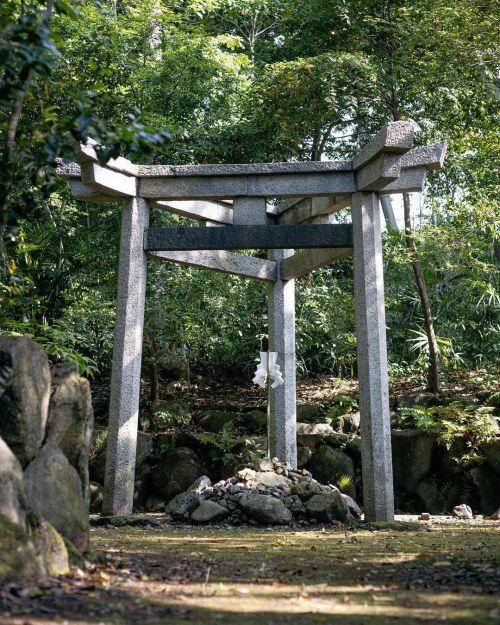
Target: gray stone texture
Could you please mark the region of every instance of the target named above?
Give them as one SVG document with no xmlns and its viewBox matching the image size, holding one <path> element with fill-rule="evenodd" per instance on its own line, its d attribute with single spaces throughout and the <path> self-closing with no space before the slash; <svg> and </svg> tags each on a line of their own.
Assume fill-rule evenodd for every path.
<svg viewBox="0 0 500 625">
<path fill-rule="evenodd" d="M 26 494 L 28 506 L 39 516 L 50 522 L 63 536 L 71 541 L 80 553 L 86 552 L 88 542 L 88 508 L 83 497 L 81 481 L 78 474 L 59 447 L 53 443 L 49 443 L 42 448 L 39 455 L 28 466 L 25 471 L 25 480 Z"/>
<path fill-rule="evenodd" d="M 259 522 L 270 524 L 286 524 L 290 522 L 292 518 L 292 512 L 285 507 L 282 501 L 269 495 L 251 494 L 240 499 L 240 505 L 243 510 L 247 514 L 253 519 Z"/>
<path fill-rule="evenodd" d="M 76 470 L 80 477 L 85 501 L 88 505 L 90 501 L 89 480 L 89 464 L 90 448 L 93 430 L 94 418 L 89 381 L 79 375 L 76 366 L 72 363 L 61 363 L 51 368 L 52 378 L 52 392 L 49 405 L 49 414 L 47 424 L 46 442 L 53 442 L 59 445 L 71 464 Z"/>
<path fill-rule="evenodd" d="M 238 164 L 179 165 L 138 165 L 137 175 L 141 177 L 154 177 L 158 176 L 171 177 L 183 176 L 192 177 L 198 176 L 219 177 L 285 174 L 306 173 L 320 173 L 352 170 L 352 162 L 343 160 L 335 161 L 280 162 L 264 163 Z"/>
<path fill-rule="evenodd" d="M 233 224 L 233 212 L 230 207 L 220 202 L 210 202 L 199 200 L 189 200 L 185 201 L 163 201 L 153 202 L 154 206 L 185 217 L 202 221 L 206 221 L 228 225 Z"/>
<path fill-rule="evenodd" d="M 402 157 L 398 154 L 381 154 L 379 157 L 369 162 L 356 172 L 356 179 L 358 191 L 375 191 L 383 188 L 398 178 L 400 174 L 401 169 L 400 162 Z"/>
<path fill-rule="evenodd" d="M 279 174 L 267 175 L 251 175 L 208 177 L 201 176 L 155 177 L 143 177 L 139 179 L 139 195 L 144 198 L 155 199 L 203 199 L 207 200 L 228 198 L 238 196 L 271 197 L 317 196 L 354 193 L 356 189 L 353 171 L 333 171 L 328 173 L 295 173 L 284 176 Z M 124 174 L 115 174 L 120 177 Z M 95 185 L 95 188 L 104 188 Z M 108 189 L 113 187 L 103 187 Z"/>
<path fill-rule="evenodd" d="M 427 174 L 427 170 L 424 166 L 419 168 L 411 168 L 402 170 L 399 178 L 394 181 L 389 183 L 380 190 L 380 194 L 391 193 L 389 194 L 412 192 L 419 192 L 423 190 Z"/>
<path fill-rule="evenodd" d="M 370 161 L 376 158 L 382 153 L 387 152 L 403 153 L 407 151 L 412 147 L 415 130 L 415 125 L 411 122 L 396 121 L 387 123 L 375 137 L 357 154 L 353 160 L 353 167 L 356 171 Z"/>
<path fill-rule="evenodd" d="M 296 372 L 295 349 L 295 285 L 294 280 L 278 280 L 268 287 L 268 320 L 269 350 L 277 353 L 277 363 L 280 367 L 284 381 L 282 385 L 270 390 L 270 440 L 271 456 L 276 457 L 293 467 L 297 467 L 296 410 Z M 268 257 L 279 264 L 293 254 L 293 250 L 271 250 Z"/>
<path fill-rule="evenodd" d="M 411 494 L 416 492 L 417 485 L 431 470 L 432 466 L 433 456 L 436 449 L 436 439 L 425 432 L 420 430 L 394 430 L 391 435 L 392 443 L 392 456 L 394 472 L 394 482 L 396 489 L 402 492 Z"/>
<path fill-rule="evenodd" d="M 255 249 L 321 248 L 345 248 L 352 247 L 352 226 L 348 224 L 312 224 L 288 226 L 278 225 L 269 226 L 265 225 L 225 226 L 214 228 L 199 228 L 185 227 L 163 228 L 151 228 L 146 232 L 144 248 L 147 252 L 158 251 L 226 250 Z"/>
<path fill-rule="evenodd" d="M 176 495 L 167 505 L 165 509 L 166 513 L 171 515 L 175 519 L 182 519 L 187 515 L 189 516 L 199 505 L 201 501 L 200 495 L 195 492 L 190 490 Z"/>
<path fill-rule="evenodd" d="M 332 248 L 304 249 L 294 253 L 292 256 L 283 260 L 281 264 L 281 280 L 287 280 L 300 277 L 307 274 L 316 269 L 333 263 L 352 255 L 353 251 L 353 247 L 347 247 L 343 248 Z"/>
<path fill-rule="evenodd" d="M 321 441 L 332 436 L 336 433 L 330 424 L 324 423 L 303 423 L 299 422 L 296 424 L 297 440 L 299 444 L 312 448 L 316 447 Z"/>
<path fill-rule="evenodd" d="M 81 164 L 81 175 L 83 183 L 92 189 L 99 192 L 103 192 L 107 195 L 115 195 L 118 197 L 127 197 L 132 198 L 137 195 L 137 183 L 136 178 L 108 168 L 94 162 L 86 162 Z"/>
<path fill-rule="evenodd" d="M 23 478 L 23 471 L 19 462 L 16 457 L 4 441 L 0 437 L 0 513 L 12 522 L 24 527 L 26 519 L 26 501 Z"/>
<path fill-rule="evenodd" d="M 246 255 L 223 250 L 195 250 L 193 251 L 156 251 L 148 252 L 148 257 L 154 259 L 173 262 L 183 265 L 196 267 L 209 270 L 236 275 L 247 278 L 271 282 L 276 280 L 277 271 L 275 262 Z"/>
<path fill-rule="evenodd" d="M 356 316 L 358 373 L 360 393 L 363 493 L 366 520 L 386 521 L 394 519 L 394 503 L 391 446 L 385 315 L 383 266 L 379 202 L 376 193 L 354 193 L 352 205 L 352 215 L 354 242 L 354 281 Z M 410 131 L 405 125 L 401 140 L 405 147 Z"/>
<path fill-rule="evenodd" d="M 268 216 L 266 209 L 266 199 L 261 197 L 235 197 L 233 203 L 233 221 L 234 225 L 265 225 L 271 222 L 272 217 Z"/>
<path fill-rule="evenodd" d="M 117 314 L 116 316 L 111 385 L 105 484 L 105 495 L 103 511 L 106 515 L 123 514 L 131 513 L 133 504 L 135 462 L 137 435 L 141 363 L 147 259 L 143 251 L 143 234 L 148 225 L 149 213 L 147 203 L 138 197 L 123 202 L 118 281 Z"/>
<path fill-rule="evenodd" d="M 191 515 L 191 521 L 198 523 L 205 523 L 219 521 L 229 515 L 229 510 L 223 506 L 213 501 L 202 501 Z"/>
<path fill-rule="evenodd" d="M 334 521 L 332 520 L 344 521 L 348 514 L 348 504 L 336 488 L 335 490 L 325 494 L 314 495 L 307 501 L 306 510 L 310 517 L 320 521 Z"/>
<path fill-rule="evenodd" d="M 167 501 L 168 501 L 176 495 L 187 490 L 196 479 L 203 475 L 206 475 L 207 470 L 199 456 L 192 450 L 188 448 L 180 447 L 168 453 L 161 459 L 158 465 L 152 472 L 152 480 L 155 491 Z"/>
<path fill-rule="evenodd" d="M 0 434 L 24 468 L 36 455 L 44 441 L 50 394 L 50 371 L 47 356 L 33 340 L 25 337 L 16 337 L 0 336 Z"/>
</svg>

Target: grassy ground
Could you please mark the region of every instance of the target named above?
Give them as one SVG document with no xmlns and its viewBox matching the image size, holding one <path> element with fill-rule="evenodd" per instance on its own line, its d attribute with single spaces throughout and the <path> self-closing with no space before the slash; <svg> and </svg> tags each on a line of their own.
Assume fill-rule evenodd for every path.
<svg viewBox="0 0 500 625">
<path fill-rule="evenodd" d="M 61 622 L 69 625 L 98 624 L 170 625 L 176 623 L 246 625 L 316 624 L 363 625 L 434 623 L 487 624 L 500 623 L 500 524 L 486 521 L 458 522 L 438 520 L 429 525 L 421 522 L 405 532 L 382 528 L 347 530 L 342 527 L 321 526 L 313 530 L 198 528 L 165 527 L 158 530 L 131 527 L 95 529 L 92 533 L 92 547 L 100 556 L 101 564 L 96 564 L 87 571 L 75 570 L 67 577 L 50 580 L 42 585 L 7 585 L 0 589 L 0 623 L 8 625 L 43 625 Z"/>
</svg>

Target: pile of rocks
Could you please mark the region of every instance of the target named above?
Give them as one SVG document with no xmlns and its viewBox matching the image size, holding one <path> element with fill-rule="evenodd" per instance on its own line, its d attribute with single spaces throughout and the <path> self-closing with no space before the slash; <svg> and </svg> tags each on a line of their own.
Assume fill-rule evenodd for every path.
<svg viewBox="0 0 500 625">
<path fill-rule="evenodd" d="M 313 479 L 311 473 L 305 469 L 296 470 L 274 458 L 261 460 L 254 468 L 245 468 L 236 473 L 234 477 L 213 484 L 207 476 L 200 477 L 191 485 L 189 489 L 173 498 L 166 507 L 166 511 L 174 520 L 198 523 L 218 522 L 223 520 L 229 524 L 238 525 L 246 523 L 253 524 L 275 524 L 284 525 L 294 522 L 302 525 L 323 521 L 344 521 L 350 517 L 360 518 L 361 510 L 351 497 L 342 493 L 334 485 L 324 485 Z"/>
</svg>

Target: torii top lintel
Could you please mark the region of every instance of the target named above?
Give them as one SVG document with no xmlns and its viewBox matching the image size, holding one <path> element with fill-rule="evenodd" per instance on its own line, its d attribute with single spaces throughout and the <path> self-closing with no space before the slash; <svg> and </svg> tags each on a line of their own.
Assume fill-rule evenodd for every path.
<svg viewBox="0 0 500 625">
<path fill-rule="evenodd" d="M 398 193 L 422 190 L 427 170 L 441 168 L 446 150 L 446 143 L 440 143 L 411 150 L 414 136 L 414 124 L 409 122 L 390 122 L 350 161 L 291 162 L 277 163 L 202 165 L 137 165 L 121 157 L 109 161 L 104 165 L 99 163 L 94 142 L 90 141 L 85 145 L 77 145 L 75 163 L 60 166 L 59 174 L 70 179 L 75 197 L 88 200 L 114 202 L 120 197 L 142 197 L 154 202 L 173 202 L 181 200 L 223 200 L 238 197 L 273 198 L 336 197 L 339 201 L 357 191 L 376 191 L 380 193 Z M 288 202 L 279 212 L 283 213 L 296 204 Z"/>
<path fill-rule="evenodd" d="M 442 167 L 446 151 L 446 142 L 413 149 L 414 125 L 408 122 L 390 122 L 351 161 L 292 162 L 247 164 L 195 165 L 137 165 L 124 158 L 111 159 L 104 165 L 99 162 L 94 140 L 76 147 L 76 162 L 60 166 L 58 173 L 69 180 L 74 198 L 85 201 L 115 203 L 128 198 L 143 198 L 151 205 L 220 228 L 148 228 L 144 234 L 144 250 L 149 257 L 238 275 L 249 278 L 273 282 L 279 278 L 289 280 L 351 255 L 353 248 L 352 224 L 332 224 L 332 213 L 351 204 L 352 194 L 361 191 L 384 193 L 422 191 L 427 171 Z M 228 251 L 234 249 L 302 249 L 279 263 Z M 278 205 L 266 204 L 266 198 L 282 198 Z"/>
</svg>

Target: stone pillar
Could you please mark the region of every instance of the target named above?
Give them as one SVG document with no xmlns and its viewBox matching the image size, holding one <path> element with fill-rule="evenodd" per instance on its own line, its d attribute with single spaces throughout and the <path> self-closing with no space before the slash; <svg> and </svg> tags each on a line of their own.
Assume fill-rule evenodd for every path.
<svg viewBox="0 0 500 625">
<path fill-rule="evenodd" d="M 272 390 L 270 396 L 271 418 L 270 436 L 272 457 L 277 457 L 295 468 L 297 464 L 296 419 L 296 372 L 295 349 L 295 280 L 282 281 L 278 278 L 275 283 L 269 286 L 268 303 L 269 350 L 277 352 L 277 361 L 283 374 L 284 384 Z M 269 259 L 278 262 L 278 277 L 280 274 L 280 261 L 292 255 L 295 250 L 269 250 Z"/>
<path fill-rule="evenodd" d="M 147 262 L 143 247 L 144 229 L 148 227 L 149 219 L 149 210 L 146 200 L 136 197 L 124 199 L 123 204 L 118 279 L 117 309 L 115 327 L 108 432 L 103 513 L 107 515 L 126 514 L 132 513 L 138 418 L 146 278 Z"/>
<path fill-rule="evenodd" d="M 383 275 L 383 263 L 378 194 L 366 192 L 357 192 L 352 195 L 352 213 L 354 248 L 354 281 L 356 312 L 357 353 L 361 422 L 361 444 L 364 510 L 366 520 L 392 520 L 394 516 L 394 506 L 388 380 Z"/>
</svg>

